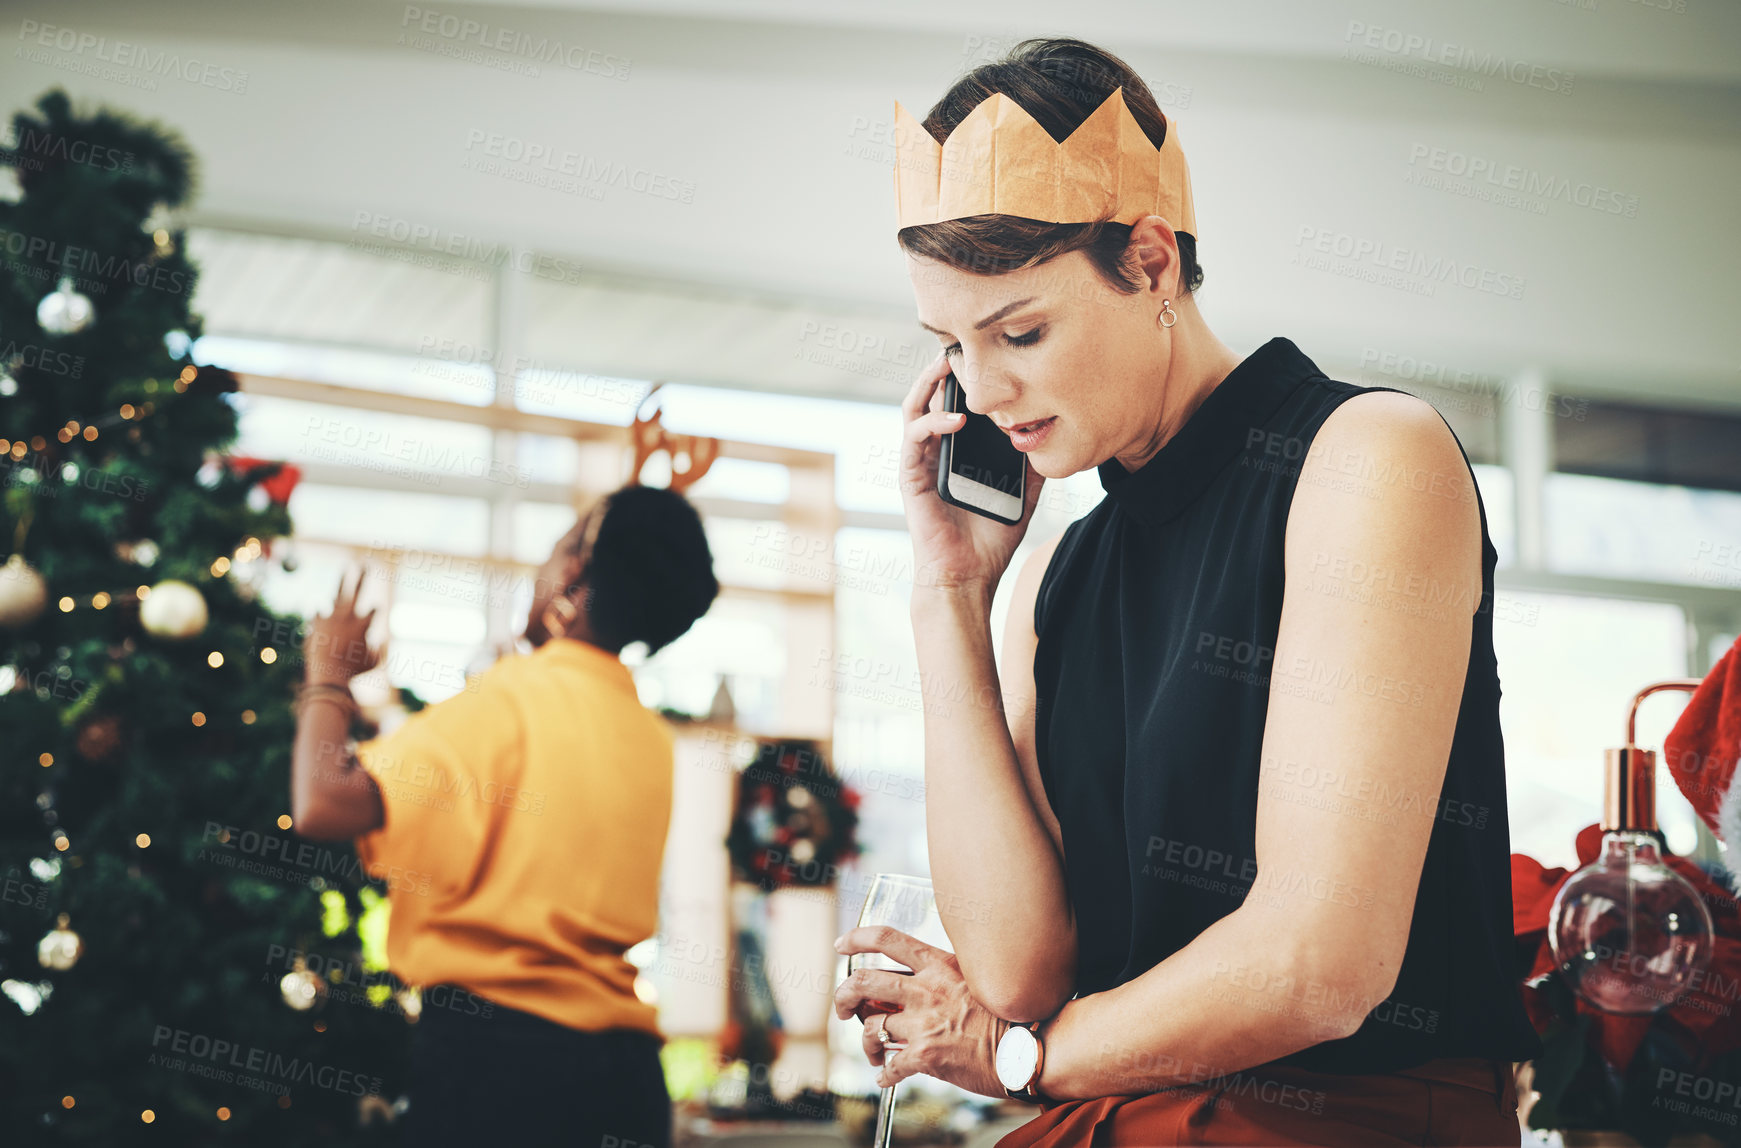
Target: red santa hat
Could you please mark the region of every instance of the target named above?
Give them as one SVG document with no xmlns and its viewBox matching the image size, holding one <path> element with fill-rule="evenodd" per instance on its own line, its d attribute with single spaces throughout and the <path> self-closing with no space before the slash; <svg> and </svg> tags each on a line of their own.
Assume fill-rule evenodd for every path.
<svg viewBox="0 0 1741 1148">
<path fill-rule="evenodd" d="M 1741 784 L 1736 783 L 1737 766 L 1741 759 L 1741 639 L 1704 676 L 1664 743 L 1663 757 L 1677 784 L 1707 826 L 1728 846 L 1726 865 L 1741 877 Z"/>
</svg>

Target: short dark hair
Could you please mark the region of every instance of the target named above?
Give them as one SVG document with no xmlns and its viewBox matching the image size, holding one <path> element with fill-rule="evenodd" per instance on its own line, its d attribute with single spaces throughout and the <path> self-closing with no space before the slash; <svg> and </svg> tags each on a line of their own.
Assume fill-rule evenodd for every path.
<svg viewBox="0 0 1741 1148">
<path fill-rule="evenodd" d="M 982 65 L 958 80 L 927 114 L 922 126 L 941 143 L 978 104 L 1000 91 L 1021 106 L 1055 141 L 1062 142 L 1119 86 L 1131 114 L 1157 149 L 1163 144 L 1169 126 L 1149 88 L 1129 65 L 1108 51 L 1076 38 L 1033 38 L 1015 45 L 1002 60 Z M 1141 288 L 1143 278 L 1133 263 L 1125 261 L 1132 226 L 1111 221 L 1057 224 L 989 213 L 900 229 L 896 240 L 905 251 L 975 274 L 997 275 L 1033 266 L 1081 249 L 1103 279 L 1115 290 L 1131 295 Z M 1204 282 L 1194 235 L 1177 230 L 1180 221 L 1169 220 L 1175 227 L 1180 255 L 1180 286 L 1187 295 Z"/>
<path fill-rule="evenodd" d="M 720 590 L 699 512 L 680 493 L 658 488 L 630 484 L 608 495 L 587 566 L 579 577 L 586 587 L 584 601 L 590 630 L 601 645 L 616 650 L 636 641 L 645 642 L 651 655 L 684 634 L 709 608 Z"/>
</svg>

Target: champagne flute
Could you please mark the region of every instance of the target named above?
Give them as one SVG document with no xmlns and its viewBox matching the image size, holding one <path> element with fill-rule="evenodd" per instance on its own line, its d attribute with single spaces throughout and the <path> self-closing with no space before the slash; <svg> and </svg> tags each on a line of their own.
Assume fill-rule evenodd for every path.
<svg viewBox="0 0 1741 1148">
<path fill-rule="evenodd" d="M 896 874 L 880 873 L 874 877 L 859 918 L 859 926 L 886 925 L 934 947 L 953 952 L 937 911 L 932 885 L 929 879 Z M 889 1148 L 892 1139 L 895 1085 L 881 1090 L 876 1129 L 871 1148 Z M 868 952 L 849 955 L 848 974 L 861 968 L 883 970 L 911 976 L 914 971 L 882 953 Z M 894 1003 L 868 1000 L 861 1004 L 856 1014 L 862 1022 L 872 1015 L 899 1013 L 900 1007 Z M 885 1045 L 885 1062 L 889 1053 L 906 1047 L 898 1042 Z"/>
</svg>

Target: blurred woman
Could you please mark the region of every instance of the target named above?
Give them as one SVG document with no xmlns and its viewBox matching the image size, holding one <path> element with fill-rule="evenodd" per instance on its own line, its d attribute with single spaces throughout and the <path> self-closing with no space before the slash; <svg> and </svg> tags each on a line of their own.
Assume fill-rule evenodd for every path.
<svg viewBox="0 0 1741 1148">
<path fill-rule="evenodd" d="M 355 613 L 362 575 L 341 588 L 331 613 L 310 621 L 293 767 L 292 804 L 296 832 L 319 841 L 352 838 L 368 871 L 394 888 L 386 954 L 392 973 L 422 990 L 422 1012 L 414 1030 L 408 1142 L 417 1145 L 599 1143 L 666 1145 L 670 1137 L 670 1107 L 661 1069 L 655 1009 L 637 997 L 626 950 L 653 934 L 672 795 L 673 737 L 663 720 L 641 705 L 620 651 L 634 641 L 655 652 L 683 634 L 709 608 L 719 589 L 699 515 L 679 493 L 631 485 L 599 500 L 557 544 L 538 574 L 524 635 L 533 652 L 506 656 L 455 695 L 415 713 L 393 733 L 346 750 L 346 732 L 355 706 L 347 683 L 378 660 L 364 639 L 372 616 Z"/>
</svg>

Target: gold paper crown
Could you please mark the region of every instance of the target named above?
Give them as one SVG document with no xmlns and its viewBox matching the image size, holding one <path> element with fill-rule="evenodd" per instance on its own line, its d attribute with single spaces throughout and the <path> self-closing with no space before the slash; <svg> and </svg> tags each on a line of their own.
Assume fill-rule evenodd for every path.
<svg viewBox="0 0 1741 1148">
<path fill-rule="evenodd" d="M 999 91 L 978 104 L 941 144 L 896 100 L 894 128 L 896 155 L 894 176 L 899 228 L 983 214 L 1002 214 L 1054 223 L 1113 221 L 1129 224 L 1148 214 L 1161 215 L 1177 230 L 1198 238 L 1188 168 L 1177 137 L 1177 120 L 1169 120 L 1162 146 L 1157 149 L 1130 112 L 1119 87 L 1060 144 L 1015 101 Z"/>
</svg>

